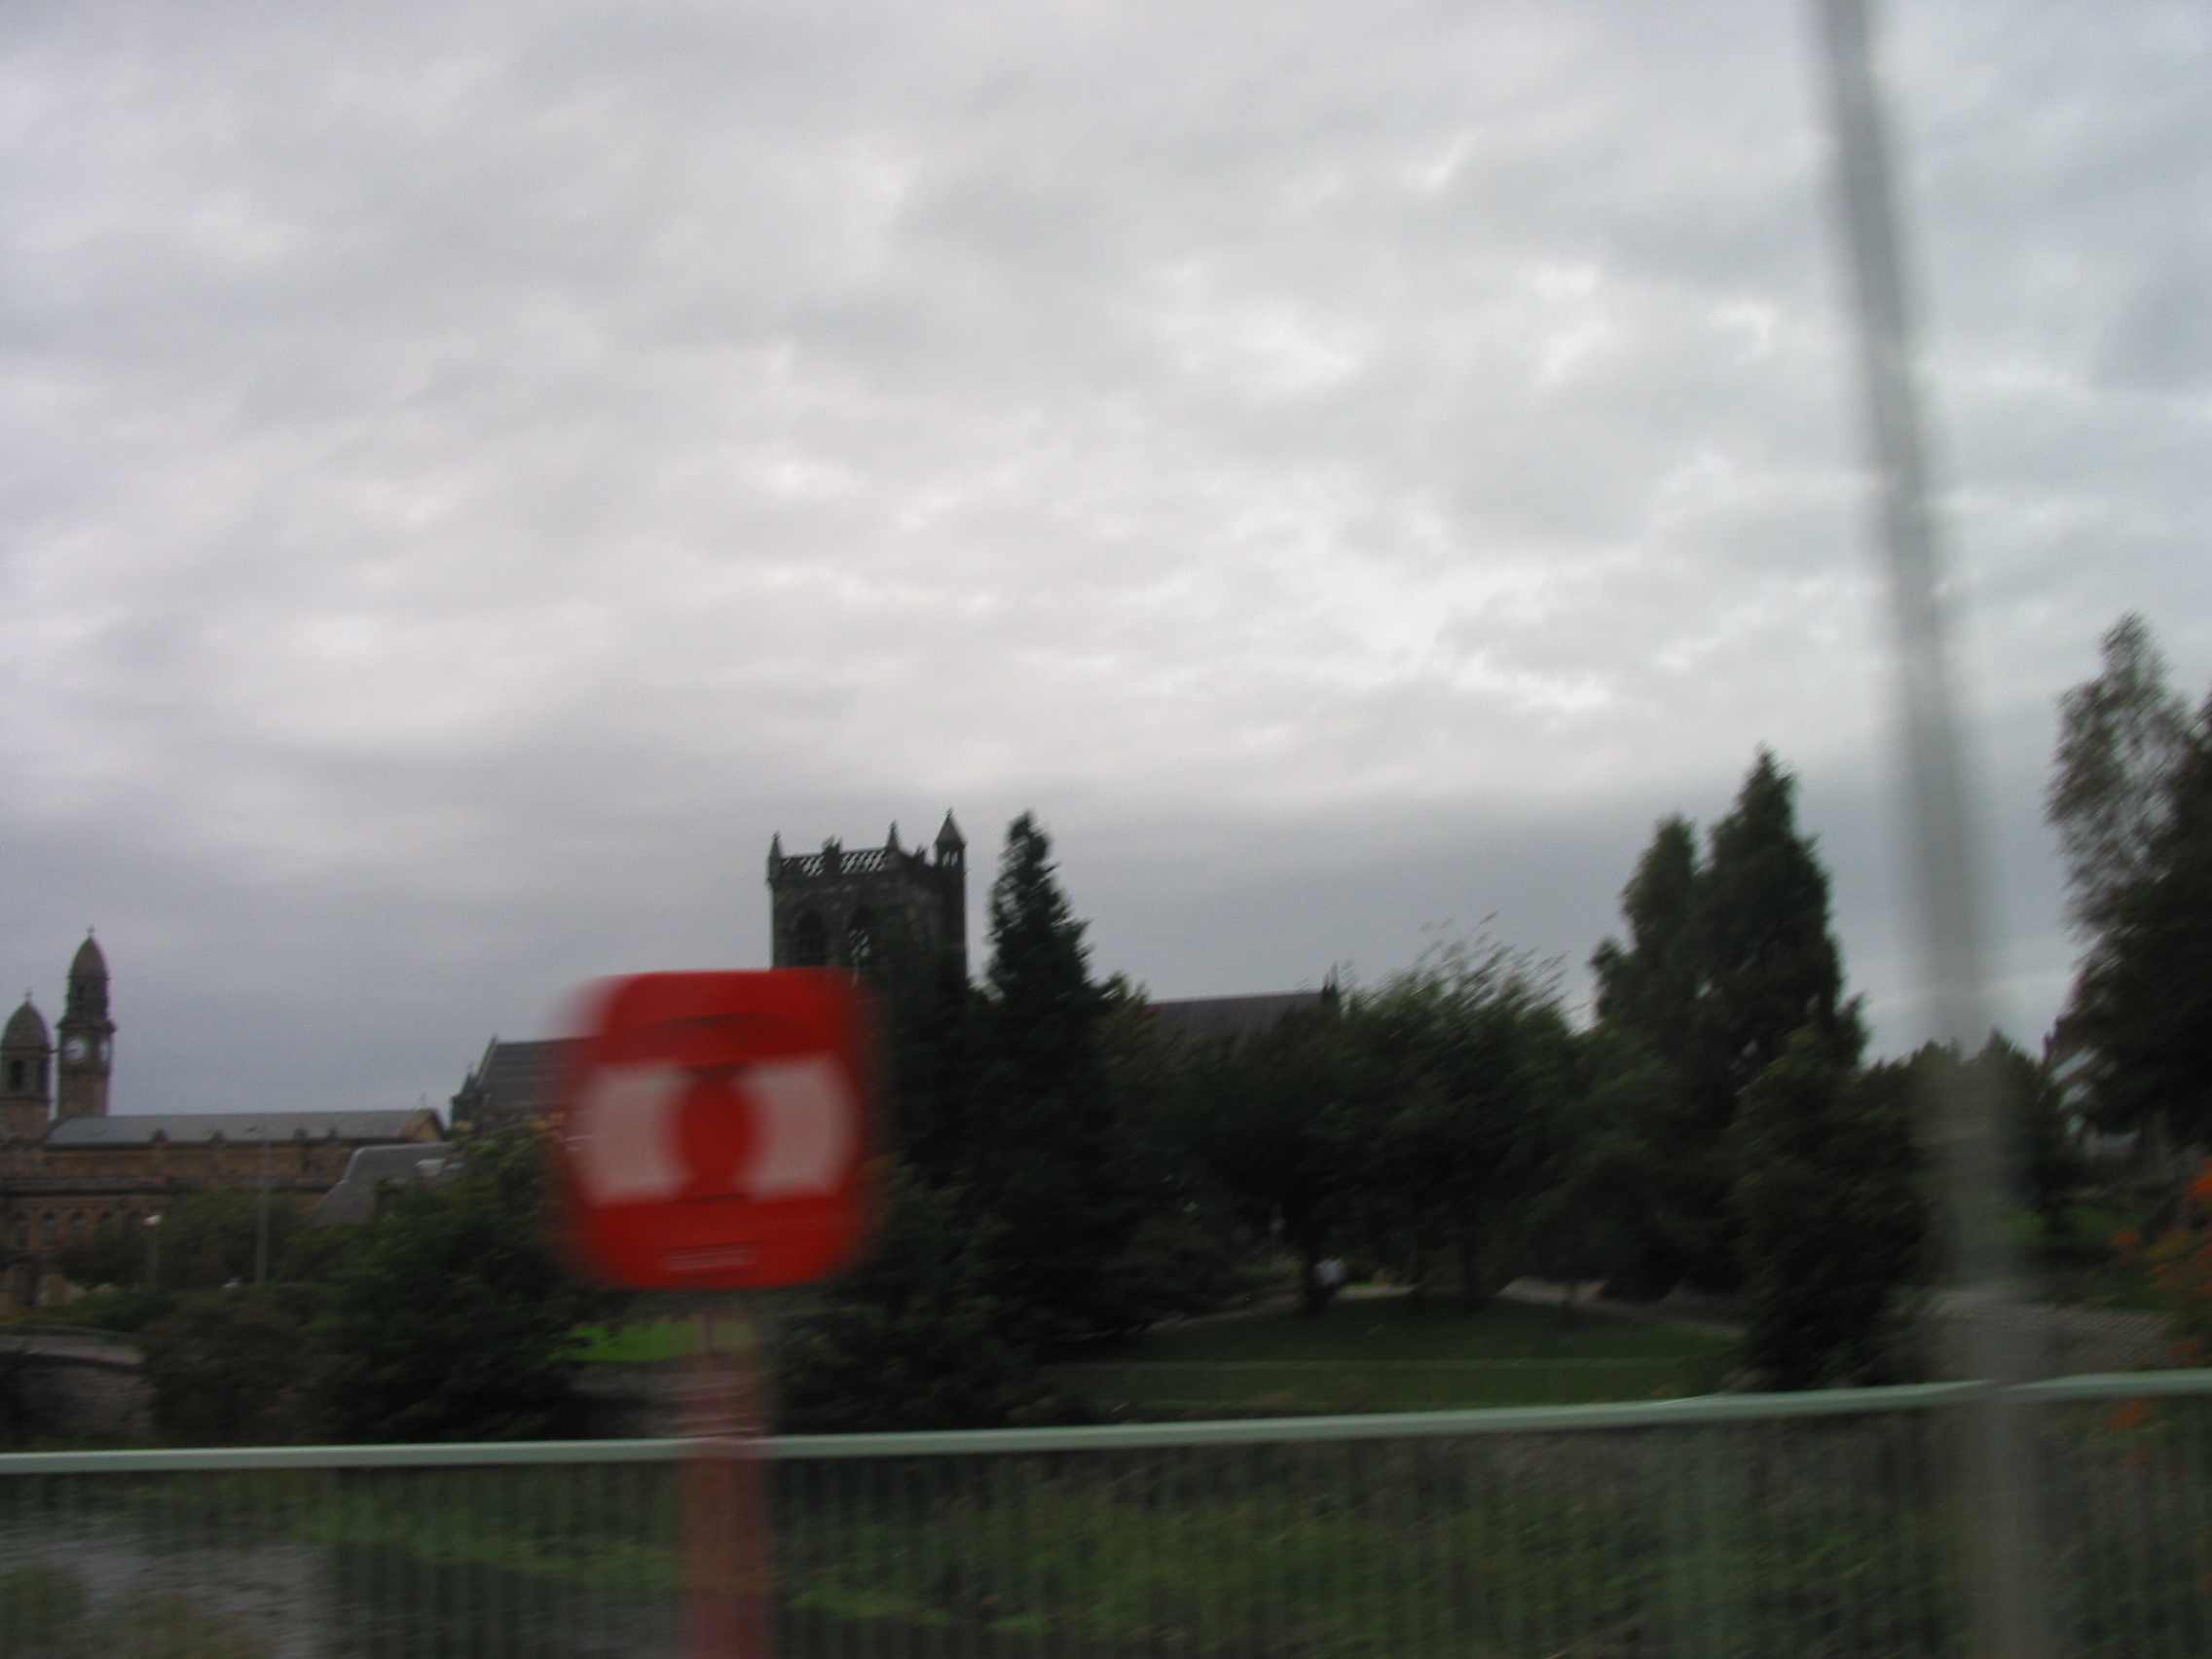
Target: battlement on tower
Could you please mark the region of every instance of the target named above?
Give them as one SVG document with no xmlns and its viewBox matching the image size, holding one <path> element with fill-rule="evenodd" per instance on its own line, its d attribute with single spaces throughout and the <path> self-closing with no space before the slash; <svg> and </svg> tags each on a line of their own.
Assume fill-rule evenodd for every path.
<svg viewBox="0 0 2212 1659">
<path fill-rule="evenodd" d="M 835 839 L 826 840 L 818 853 L 785 855 L 779 834 L 773 838 L 766 866 L 771 897 L 772 965 L 776 967 L 842 967 L 865 971 L 875 965 L 894 935 L 911 947 L 950 951 L 966 974 L 966 892 L 965 842 L 950 812 L 929 849 L 903 848 L 894 824 L 882 846 L 848 850 Z"/>
</svg>

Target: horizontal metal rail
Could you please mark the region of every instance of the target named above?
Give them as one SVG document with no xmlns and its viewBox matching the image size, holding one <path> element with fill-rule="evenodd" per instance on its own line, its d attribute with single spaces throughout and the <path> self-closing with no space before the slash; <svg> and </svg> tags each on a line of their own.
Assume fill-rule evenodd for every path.
<svg viewBox="0 0 2212 1659">
<path fill-rule="evenodd" d="M 1720 1659 L 1816 1651 L 1832 1659 L 1967 1659 L 1972 1630 L 1955 1570 L 1961 1515 L 1951 1476 L 1962 1433 L 1994 1384 L 1957 1382 L 1814 1393 L 1723 1395 L 1641 1402 L 969 1432 L 783 1437 L 761 1443 L 773 1544 L 776 1650 L 800 1659 L 1434 1659 L 1568 1653 Z M 196 1653 L 253 1659 L 680 1659 L 688 1457 L 710 1443 L 673 1439 L 16 1454 L 0 1464 L 0 1655 Z M 2074 1659 L 2212 1652 L 2212 1370 L 2065 1379 L 2013 1389 L 2057 1543 L 2047 1575 L 2064 1652 Z"/>
<path fill-rule="evenodd" d="M 1661 1401 L 1555 1407 L 1522 1407 L 1091 1426 L 773 1437 L 762 1443 L 763 1456 L 778 1460 L 934 1457 L 1369 1441 L 1727 1424 L 1909 1412 L 1965 1404 L 1995 1391 L 1986 1382 L 1952 1382 L 1787 1393 L 1735 1393 Z M 133 1450 L 0 1455 L 0 1477 L 15 1475 L 666 1462 L 682 1459 L 700 1442 L 664 1439 Z M 2009 1393 L 2032 1404 L 2212 1394 L 2212 1369 L 2072 1377 L 2020 1385 Z"/>
</svg>

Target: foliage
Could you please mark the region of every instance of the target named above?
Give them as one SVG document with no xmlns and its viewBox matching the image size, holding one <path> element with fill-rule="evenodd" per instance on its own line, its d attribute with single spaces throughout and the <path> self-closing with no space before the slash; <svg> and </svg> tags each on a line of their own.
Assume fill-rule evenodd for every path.
<svg viewBox="0 0 2212 1659">
<path fill-rule="evenodd" d="M 2077 924 L 2094 936 L 2103 932 L 2119 900 L 2155 871 L 2166 814 L 2166 786 L 2182 757 L 2189 723 L 2185 705 L 2167 686 L 2164 661 L 2142 615 L 2131 613 L 2120 618 L 2102 639 L 2099 676 L 2072 689 L 2060 700 L 2061 723 L 2054 776 L 2046 797 L 2047 818 L 2058 830 L 2068 870 L 2071 911 Z"/>
<path fill-rule="evenodd" d="M 206 1289 L 254 1280 L 263 1195 L 251 1189 L 221 1189 L 186 1195 L 170 1205 L 152 1229 L 139 1217 L 119 1216 L 94 1229 L 88 1237 L 65 1248 L 56 1259 L 64 1274 L 77 1285 L 134 1289 L 145 1285 L 150 1256 L 157 1287 L 172 1291 Z M 289 1195 L 272 1194 L 267 1199 L 268 1257 L 273 1272 L 284 1250 L 306 1227 L 306 1217 Z"/>
<path fill-rule="evenodd" d="M 1706 978 L 1700 934 L 1698 859 L 1694 825 L 1678 815 L 1662 820 L 1621 897 L 1630 942 L 1604 941 L 1593 956 L 1599 1022 L 1609 1030 L 1633 1035 L 1657 1057 L 1681 1070 L 1692 1064 L 1699 1005 Z"/>
<path fill-rule="evenodd" d="M 1184 1124 L 1191 1157 L 1246 1226 L 1263 1237 L 1275 1231 L 1301 1261 L 1305 1309 L 1318 1313 L 1324 1305 L 1315 1287 L 1315 1268 L 1355 1189 L 1350 1113 L 1353 1060 L 1340 1014 L 1327 1006 L 1291 1012 L 1268 1030 L 1235 1044 L 1197 1044 L 1185 1056 Z"/>
<path fill-rule="evenodd" d="M 1142 1217 L 1143 1202 L 1110 1085 L 1102 1026 L 1112 1005 L 1106 991 L 1090 979 L 1083 930 L 1056 879 L 1049 837 L 1030 814 L 1012 823 L 989 903 L 992 955 L 980 1009 L 982 1057 L 972 1095 L 987 1131 L 968 1136 L 961 1184 L 991 1224 L 990 1290 L 1004 1310 L 1010 1337 L 1018 1344 L 1051 1344 L 1128 1328 L 1140 1315 L 1121 1297 L 1108 1266 L 1126 1249 Z"/>
<path fill-rule="evenodd" d="M 378 1219 L 363 1226 L 356 1245 L 337 1267 L 328 1310 L 313 1328 L 313 1346 L 323 1357 L 314 1391 L 332 1428 L 348 1439 L 409 1441 L 529 1438 L 557 1431 L 568 1420 L 570 1382 L 577 1364 L 575 1328 L 604 1310 L 608 1299 L 573 1281 L 551 1248 L 540 1153 L 532 1130 L 515 1128 L 474 1145 L 458 1179 L 400 1193 Z"/>
<path fill-rule="evenodd" d="M 2078 987 L 2075 1013 L 2081 1033 L 2096 1051 L 2095 1106 L 2100 1120 L 2114 1127 L 2140 1125 L 2162 1114 L 2166 1128 L 2182 1141 L 2212 1140 L 2212 702 L 2191 726 L 2182 759 L 2166 780 L 2163 822 L 2152 839 L 2148 871 L 2111 898 L 2103 912 L 2103 934 Z"/>
<path fill-rule="evenodd" d="M 2071 1045 L 2089 1051 L 2092 1115 L 2108 1129 L 2150 1129 L 2157 1143 L 2212 1138 L 2212 700 L 2194 716 L 2166 684 L 2164 665 L 2143 617 L 2123 616 L 2103 639 L 2100 675 L 2066 693 L 2047 816 L 2059 831 L 2068 862 L 2073 917 L 2090 940 L 2064 1029 Z"/>
<path fill-rule="evenodd" d="M 1508 948 L 1478 945 L 1444 948 L 1371 993 L 1288 1014 L 1271 1028 L 1232 1043 L 1194 1044 L 1183 1053 L 1182 1114 L 1190 1156 L 1237 1218 L 1256 1235 L 1276 1236 L 1299 1258 L 1306 1312 L 1326 1309 L 1313 1270 L 1330 1250 L 1362 1250 L 1396 1266 L 1419 1285 L 1450 1261 L 1467 1307 L 1477 1306 L 1521 1267 L 1560 1114 L 1574 1092 L 1574 1046 L 1548 973 Z"/>
<path fill-rule="evenodd" d="M 1037 1347 L 1133 1327 L 1186 1305 L 1221 1276 L 1170 1161 L 1163 1163 L 1148 1089 L 1158 1081 L 1133 988 L 1091 981 L 1083 929 L 1057 880 L 1046 831 L 1026 813 L 1012 823 L 989 904 L 992 955 L 983 988 L 966 987 L 951 957 L 887 933 L 870 975 L 882 997 L 889 1039 L 893 1178 L 885 1231 L 864 1264 L 781 1340 L 779 1358 L 785 1419 L 797 1427 L 970 1426 L 1036 1419 L 1061 1411 L 1035 1362 Z"/>
<path fill-rule="evenodd" d="M 1232 1207 L 1191 1155 L 1187 1125 L 1200 1109 L 1189 1092 L 1179 1046 L 1162 1038 L 1151 1015 L 1145 989 L 1117 975 L 1103 984 L 1105 1011 L 1099 1027 L 1110 1104 L 1124 1171 L 1140 1216 L 1124 1248 L 1106 1264 L 1104 1295 L 1130 1329 L 1174 1316 L 1210 1312 L 1250 1290 L 1264 1270 L 1253 1263 Z"/>
<path fill-rule="evenodd" d="M 71 1325 L 120 1332 L 136 1332 L 174 1309 L 181 1293 L 166 1289 L 142 1287 L 133 1289 L 96 1290 L 78 1298 L 59 1309 L 45 1311 L 47 1321 L 58 1319 Z"/>
<path fill-rule="evenodd" d="M 1731 1133 L 1731 1161 L 1739 1171 L 1729 1198 L 1740 1220 L 1747 1318 L 1746 1360 L 1786 1389 L 1900 1381 L 1906 1364 L 1900 1304 L 1905 1289 L 1925 1277 L 1927 1225 L 1911 1120 L 1912 1067 L 1892 1065 L 1856 1073 L 1853 1054 L 1817 1030 L 1801 1030 L 1749 1090 Z"/>
<path fill-rule="evenodd" d="M 1745 1091 L 1804 1029 L 1855 1062 L 1862 1037 L 1855 1005 L 1843 1002 L 1840 953 L 1830 931 L 1828 879 L 1809 840 L 1796 830 L 1793 779 L 1762 749 L 1731 813 L 1712 830 L 1710 855 L 1700 874 L 1698 907 L 1705 982 L 1696 1020 L 1710 1072 L 1698 1082 L 1711 1093 L 1703 1103 L 1716 1121 L 1731 1118 Z"/>
<path fill-rule="evenodd" d="M 2047 1067 L 1995 1032 L 1974 1060 L 2009 1136 L 2006 1152 L 2019 1174 L 2022 1193 L 2047 1238 L 2065 1234 L 2068 1208 L 2088 1174 L 2084 1159 L 2068 1128 L 2062 1091 Z"/>
<path fill-rule="evenodd" d="M 1657 1128 L 1679 1101 L 1677 1072 L 1639 1047 L 1623 1047 L 1617 1037 L 1601 1029 L 1581 1042 L 1574 1088 L 1565 1091 L 1550 1114 L 1543 1163 L 1527 1209 L 1522 1260 L 1529 1272 L 1571 1287 L 1562 1317 L 1572 1317 L 1571 1288 L 1592 1280 L 1623 1276 L 1623 1264 L 1640 1259 L 1639 1242 L 1667 1235 L 1670 1224 L 1651 1177 L 1656 1161 L 1650 1148 Z M 1614 1284 L 1615 1296 L 1636 1286 Z"/>
<path fill-rule="evenodd" d="M 1529 1221 L 1563 1106 L 1572 1093 L 1572 1046 L 1554 983 L 1538 965 L 1504 946 L 1442 948 L 1373 994 L 1356 997 L 1344 1022 L 1351 1068 L 1348 1161 L 1362 1173 L 1373 1200 L 1365 1206 L 1371 1244 L 1386 1210 L 1393 1231 L 1411 1235 L 1419 1259 L 1440 1245 L 1456 1262 L 1463 1306 L 1472 1310 L 1522 1269 Z"/>
<path fill-rule="evenodd" d="M 1800 1030 L 1810 1029 L 1836 1051 L 1855 1058 L 1863 1040 L 1856 1003 L 1843 1000 L 1840 954 L 1830 931 L 1828 877 L 1795 821 L 1795 781 L 1770 752 L 1761 749 L 1729 814 L 1712 828 L 1704 860 L 1696 859 L 1694 829 L 1678 816 L 1662 822 L 1622 897 L 1629 943 L 1606 940 L 1592 958 L 1598 983 L 1602 1084 L 1617 1094 L 1641 1093 L 1649 1105 L 1634 1130 L 1648 1158 L 1648 1192 L 1637 1206 L 1637 1238 L 1615 1275 L 1624 1293 L 1658 1296 L 1682 1277 L 1705 1288 L 1731 1289 L 1740 1279 L 1735 1216 L 1726 1199 L 1735 1175 L 1728 1133 L 1747 1092 Z"/>
<path fill-rule="evenodd" d="M 782 1425 L 793 1432 L 975 1428 L 1047 1419 L 1060 1410 L 1028 1352 L 1006 1340 L 1005 1309 L 990 1292 L 992 1227 L 973 1214 L 961 1190 L 931 1188 L 894 1164 L 881 1172 L 886 1220 L 868 1258 L 829 1293 L 823 1309 L 787 1326 L 779 1339 L 776 1366 Z"/>
<path fill-rule="evenodd" d="M 144 1374 L 150 1388 L 155 1425 L 169 1434 L 198 1441 L 268 1441 L 292 1437 L 304 1426 L 302 1393 L 307 1360 L 303 1324 L 291 1300 L 275 1289 L 239 1288 L 187 1293 L 170 1313 L 146 1325 L 141 1342 Z"/>
<path fill-rule="evenodd" d="M 2212 1160 L 2208 1160 L 2186 1190 L 2181 1222 L 2147 1240 L 2132 1231 L 2120 1236 L 2124 1261 L 2145 1272 L 2163 1301 L 2173 1342 L 2172 1357 L 2180 1364 L 2196 1367 L 2212 1364 Z"/>
</svg>

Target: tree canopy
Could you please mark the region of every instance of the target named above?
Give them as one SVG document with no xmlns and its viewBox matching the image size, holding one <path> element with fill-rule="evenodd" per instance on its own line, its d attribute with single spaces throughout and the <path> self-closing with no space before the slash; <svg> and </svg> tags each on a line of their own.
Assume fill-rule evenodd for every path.
<svg viewBox="0 0 2212 1659">
<path fill-rule="evenodd" d="M 1603 1046 L 1601 1086 L 1617 1098 L 1643 1102 L 1632 1118 L 1615 1120 L 1608 1132 L 1641 1143 L 1650 1167 L 1648 1189 L 1632 1207 L 1641 1243 L 1619 1275 L 1624 1290 L 1656 1297 L 1683 1277 L 1706 1288 L 1732 1288 L 1738 1281 L 1737 1220 L 1726 1199 L 1734 1179 L 1728 1136 L 1745 1095 L 1803 1030 L 1853 1064 L 1863 1040 L 1855 1004 L 1844 1000 L 1841 957 L 1830 929 L 1828 877 L 1795 819 L 1795 780 L 1769 751 L 1760 750 L 1729 813 L 1712 828 L 1703 859 L 1697 858 L 1694 827 L 1678 816 L 1662 821 L 1622 896 L 1629 942 L 1605 941 L 1593 958 Z"/>
<path fill-rule="evenodd" d="M 2129 614 L 2105 635 L 2100 675 L 2065 694 L 2048 811 L 2067 857 L 2075 918 L 2089 940 L 2067 1022 L 2069 1037 L 2091 1052 L 2091 1104 L 2098 1121 L 2112 1128 L 2152 1128 L 2184 1140 L 2212 1139 L 2212 698 L 2193 716 L 2166 684 L 2164 664 L 2143 618 Z"/>
<path fill-rule="evenodd" d="M 517 1128 L 474 1145 L 458 1179 L 398 1194 L 337 1265 L 327 1311 L 312 1333 L 324 1357 L 316 1388 L 325 1417 L 340 1434 L 363 1441 L 517 1440 L 550 1433 L 563 1424 L 578 1352 L 577 1327 L 607 1306 L 605 1297 L 574 1279 L 553 1249 L 539 1149 L 533 1131 Z"/>
</svg>

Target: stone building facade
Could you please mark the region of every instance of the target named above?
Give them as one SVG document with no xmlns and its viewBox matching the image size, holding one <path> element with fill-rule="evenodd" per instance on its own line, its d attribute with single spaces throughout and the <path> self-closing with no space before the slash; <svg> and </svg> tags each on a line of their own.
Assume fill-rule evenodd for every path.
<svg viewBox="0 0 2212 1659">
<path fill-rule="evenodd" d="M 832 838 L 814 854 L 785 855 L 779 834 L 772 838 L 766 868 L 771 901 L 771 966 L 776 967 L 842 967 L 866 970 L 885 938 L 896 928 L 919 945 L 952 950 L 963 977 L 967 972 L 965 841 L 949 810 L 930 850 L 903 848 L 894 823 L 882 847 L 848 850 Z"/>
<path fill-rule="evenodd" d="M 444 1131 L 429 1109 L 335 1113 L 110 1115 L 115 1027 L 109 1013 L 109 975 L 100 947 L 89 937 L 70 967 L 64 1012 L 51 1040 L 45 1019 L 27 997 L 0 1032 L 0 1307 L 32 1308 L 72 1295 L 56 1265 L 57 1254 L 107 1221 L 157 1218 L 185 1194 L 218 1188 L 266 1189 L 281 1201 L 310 1205 L 342 1180 L 354 1150 L 364 1146 L 440 1140 Z"/>
</svg>

